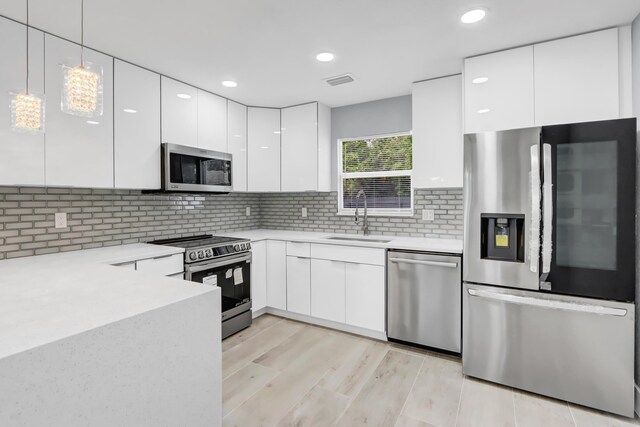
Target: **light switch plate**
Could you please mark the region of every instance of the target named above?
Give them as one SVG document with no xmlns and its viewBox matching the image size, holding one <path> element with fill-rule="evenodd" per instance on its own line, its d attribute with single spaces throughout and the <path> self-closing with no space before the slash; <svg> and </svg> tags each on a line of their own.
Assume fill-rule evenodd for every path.
<svg viewBox="0 0 640 427">
<path fill-rule="evenodd" d="M 307 217 L 307 209 L 306 207 L 302 207 L 301 212 L 302 217 L 305 218 Z"/>
<path fill-rule="evenodd" d="M 67 213 L 62 212 L 60 213 L 55 213 L 55 228 L 59 229 L 60 228 L 67 228 Z"/>
<path fill-rule="evenodd" d="M 246 207 L 246 215 L 247 217 L 250 216 L 251 212 L 251 208 L 250 207 Z"/>
<path fill-rule="evenodd" d="M 434 221 L 435 217 L 435 211 L 432 209 L 423 209 L 422 212 L 422 220 L 429 221 Z"/>
</svg>

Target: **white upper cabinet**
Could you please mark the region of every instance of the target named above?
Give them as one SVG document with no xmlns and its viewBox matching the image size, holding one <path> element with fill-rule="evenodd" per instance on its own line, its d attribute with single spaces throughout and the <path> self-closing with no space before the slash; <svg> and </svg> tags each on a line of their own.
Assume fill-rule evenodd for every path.
<svg viewBox="0 0 640 427">
<path fill-rule="evenodd" d="M 318 103 L 312 103 L 281 109 L 282 125 L 281 143 L 282 155 L 282 191 L 309 191 L 316 190 L 318 185 L 318 160 L 316 155 L 318 148 Z"/>
<path fill-rule="evenodd" d="M 447 77 L 420 82 L 413 84 L 412 93 L 413 152 L 413 183 L 416 188 L 432 188 L 463 187 L 463 142 L 462 119 L 462 79 L 461 75 Z"/>
<path fill-rule="evenodd" d="M 100 188 L 110 188 L 114 187 L 113 164 L 113 58 L 85 48 L 84 53 L 85 61 L 102 66 L 103 73 L 103 115 L 93 118 L 80 117 L 64 113 L 60 110 L 63 80 L 61 64 L 66 64 L 74 66 L 80 64 L 81 50 L 80 46 L 50 35 L 45 35 L 45 83 L 47 99 L 46 122 L 46 186 L 70 186 Z"/>
<path fill-rule="evenodd" d="M 281 150 L 280 145 L 280 109 L 249 107 L 248 112 L 248 192 L 280 192 L 280 172 L 281 168 L 280 157 Z"/>
<path fill-rule="evenodd" d="M 534 85 L 533 46 L 524 47 L 465 59 L 464 64 L 465 133 L 471 133 L 518 128 L 534 126 Z"/>
<path fill-rule="evenodd" d="M 227 131 L 227 151 L 232 154 L 232 181 L 233 191 L 247 192 L 247 106 L 228 100 Z"/>
<path fill-rule="evenodd" d="M 198 147 L 198 90 L 196 88 L 163 76 L 161 79 L 162 95 L 162 142 L 182 145 L 194 147 Z"/>
<path fill-rule="evenodd" d="M 201 90 L 197 91 L 197 111 L 198 147 L 214 151 L 227 152 L 227 99 Z"/>
<path fill-rule="evenodd" d="M 619 118 L 619 68 L 618 45 L 618 28 L 606 30 L 534 45 L 535 67 L 535 116 L 537 125 L 543 125 L 600 120 Z"/>
<path fill-rule="evenodd" d="M 281 147 L 282 151 L 282 192 L 319 191 L 328 191 L 330 183 L 330 108 L 316 102 L 281 109 L 282 119 Z"/>
<path fill-rule="evenodd" d="M 0 57 L 3 58 L 0 68 L 0 185 L 28 185 L 41 186 L 45 184 L 45 157 L 44 134 L 33 134 L 12 131 L 10 127 L 10 92 L 24 92 L 26 84 L 26 26 L 4 18 L 0 18 Z M 31 29 L 29 36 L 29 92 L 44 94 L 44 36 L 42 32 Z M 45 109 L 56 108 L 55 104 L 48 103 Z M 48 125 L 45 120 L 45 130 Z"/>
<path fill-rule="evenodd" d="M 115 181 L 115 188 L 150 189 L 160 188 L 160 154 L 161 150 L 160 127 L 160 75 L 119 60 L 114 61 L 114 139 Z"/>
</svg>

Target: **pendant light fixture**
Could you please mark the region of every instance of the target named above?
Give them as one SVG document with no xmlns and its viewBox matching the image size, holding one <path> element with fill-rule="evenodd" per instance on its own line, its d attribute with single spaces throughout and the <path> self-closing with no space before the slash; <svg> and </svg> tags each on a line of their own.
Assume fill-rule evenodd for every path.
<svg viewBox="0 0 640 427">
<path fill-rule="evenodd" d="M 26 79 L 24 92 L 18 91 L 10 92 L 11 129 L 18 132 L 26 132 L 35 134 L 44 132 L 45 114 L 45 99 L 44 95 L 34 93 L 29 91 L 29 0 L 27 0 L 26 31 Z"/>
<path fill-rule="evenodd" d="M 85 117 L 97 117 L 102 115 L 103 111 L 103 71 L 101 66 L 84 61 L 84 0 L 81 0 L 81 52 L 80 65 L 73 66 L 70 64 L 63 65 L 63 89 L 61 105 L 62 111 L 68 114 Z"/>
</svg>

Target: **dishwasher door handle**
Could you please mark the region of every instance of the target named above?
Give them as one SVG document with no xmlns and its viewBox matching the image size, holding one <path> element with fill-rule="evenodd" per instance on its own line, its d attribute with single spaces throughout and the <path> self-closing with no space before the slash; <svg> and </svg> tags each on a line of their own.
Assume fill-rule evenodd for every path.
<svg viewBox="0 0 640 427">
<path fill-rule="evenodd" d="M 459 263 L 453 262 L 434 261 L 424 260 L 419 260 L 391 257 L 393 258 L 389 258 L 390 262 L 398 263 L 402 263 L 424 265 L 449 268 L 457 268 Z"/>
</svg>

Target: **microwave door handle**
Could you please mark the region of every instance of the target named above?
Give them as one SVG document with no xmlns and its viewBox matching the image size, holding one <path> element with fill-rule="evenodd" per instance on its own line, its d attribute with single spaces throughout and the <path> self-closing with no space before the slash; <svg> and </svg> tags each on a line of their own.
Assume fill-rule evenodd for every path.
<svg viewBox="0 0 640 427">
<path fill-rule="evenodd" d="M 553 186 L 551 144 L 543 144 L 543 171 L 544 175 L 543 196 L 543 225 L 542 248 L 542 273 L 547 275 L 550 271 L 552 254 L 552 230 L 553 208 Z"/>
<path fill-rule="evenodd" d="M 541 215 L 540 211 L 541 191 L 540 163 L 539 159 L 540 153 L 538 143 L 530 147 L 531 168 L 530 179 L 531 212 L 530 219 L 530 234 L 529 251 L 530 255 L 529 259 L 530 265 L 529 267 L 531 272 L 538 272 L 539 263 L 540 241 L 540 229 Z"/>
</svg>

